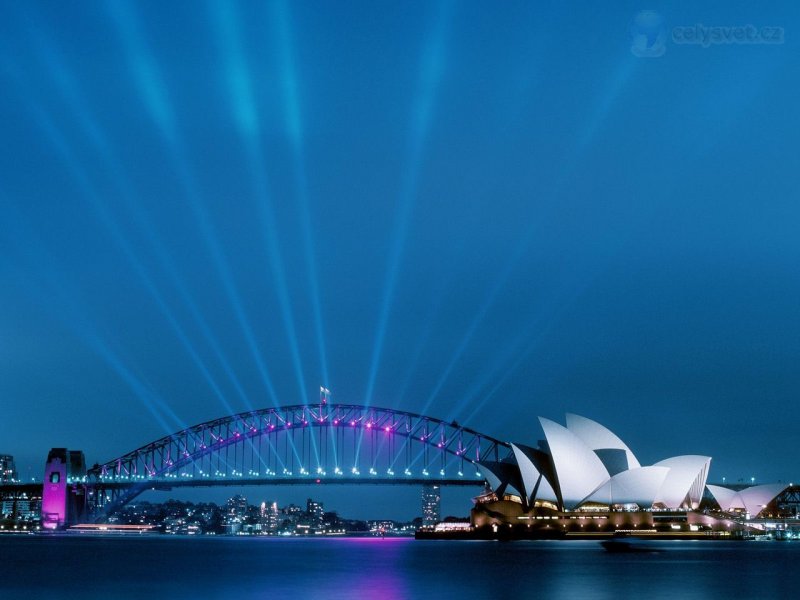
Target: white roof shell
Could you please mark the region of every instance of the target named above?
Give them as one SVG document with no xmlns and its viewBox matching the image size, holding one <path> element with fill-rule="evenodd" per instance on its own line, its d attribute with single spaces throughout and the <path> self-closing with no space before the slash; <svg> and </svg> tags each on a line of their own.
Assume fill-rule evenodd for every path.
<svg viewBox="0 0 800 600">
<path fill-rule="evenodd" d="M 588 418 L 576 414 L 566 413 L 566 428 L 579 437 L 591 450 L 612 449 L 624 450 L 627 458 L 627 469 L 639 468 L 641 465 L 633 453 L 629 448 L 618 436 L 602 425 Z"/>
<path fill-rule="evenodd" d="M 521 476 L 527 499 L 531 504 L 537 499 L 549 501 L 553 502 L 557 502 L 557 496 L 550 483 L 544 475 L 537 469 L 532 460 L 528 455 L 529 449 L 525 446 L 514 444 L 511 445 L 521 473 Z"/>
<path fill-rule="evenodd" d="M 731 489 L 726 487 L 708 484 L 707 487 L 723 511 L 730 511 L 734 509 L 746 509 L 737 491 Z"/>
<path fill-rule="evenodd" d="M 679 508 L 685 505 L 692 509 L 696 509 L 699 505 L 704 491 L 709 469 L 711 458 L 706 456 L 694 455 L 685 455 L 670 458 L 657 462 L 653 466 L 669 467 L 669 472 L 660 490 L 655 499 L 655 503 L 660 503 L 669 508 Z"/>
<path fill-rule="evenodd" d="M 517 466 L 509 463 L 493 462 L 477 462 L 475 464 L 493 491 L 501 495 L 506 494 L 511 494 L 524 497 L 524 494 L 511 482 L 510 471 Z"/>
<path fill-rule="evenodd" d="M 678 508 L 685 506 L 694 510 L 700 505 L 708 476 L 708 469 L 711 462 L 711 456 L 700 456 L 696 454 L 687 454 L 683 456 L 676 456 L 659 461 L 654 466 L 669 467 L 669 473 L 655 500 L 668 508 Z"/>
<path fill-rule="evenodd" d="M 641 508 L 649 508 L 653 505 L 654 501 L 670 471 L 669 467 L 659 466 L 646 466 L 632 469 L 618 473 L 600 486 L 581 503 L 592 502 L 609 505 L 618 504 L 636 504 Z"/>
<path fill-rule="evenodd" d="M 725 487 L 712 485 L 707 486 L 723 510 L 728 511 L 735 509 L 743 509 L 753 517 L 757 516 L 771 501 L 788 487 L 786 484 L 767 484 L 750 487 L 737 491 Z"/>
<path fill-rule="evenodd" d="M 753 517 L 757 515 L 777 496 L 785 490 L 789 485 L 779 483 L 777 484 L 767 484 L 749 487 L 740 491 L 739 494 L 748 513 Z"/>
<path fill-rule="evenodd" d="M 609 474 L 602 462 L 589 446 L 584 443 L 578 436 L 566 428 L 548 419 L 540 417 L 539 419 L 549 447 L 565 508 L 572 509 L 599 487 L 603 483 L 609 479 Z"/>
</svg>

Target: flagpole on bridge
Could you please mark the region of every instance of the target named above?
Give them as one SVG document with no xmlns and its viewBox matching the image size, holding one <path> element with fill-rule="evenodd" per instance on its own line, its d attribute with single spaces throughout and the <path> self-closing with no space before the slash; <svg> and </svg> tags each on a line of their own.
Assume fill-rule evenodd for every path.
<svg viewBox="0 0 800 600">
<path fill-rule="evenodd" d="M 323 411 L 323 407 L 326 406 L 330 397 L 330 390 L 320 385 L 320 402 L 319 406 L 320 412 L 320 418 L 322 418 Z"/>
</svg>

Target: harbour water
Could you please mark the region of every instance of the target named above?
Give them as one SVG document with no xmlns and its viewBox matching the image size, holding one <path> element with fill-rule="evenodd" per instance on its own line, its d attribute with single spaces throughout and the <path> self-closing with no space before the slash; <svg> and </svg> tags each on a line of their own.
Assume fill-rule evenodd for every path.
<svg viewBox="0 0 800 600">
<path fill-rule="evenodd" d="M 219 599 L 292 598 L 378 598 L 384 600 L 414 598 L 585 598 L 590 599 L 635 598 L 796 598 L 797 588 L 796 569 L 800 561 L 800 542 L 732 542 L 672 541 L 654 542 L 661 551 L 656 553 L 607 553 L 596 541 L 479 542 L 417 541 L 406 538 L 181 538 L 162 536 L 130 537 L 62 536 L 0 536 L 0 597 L 4 600 L 122 598 Z"/>
</svg>

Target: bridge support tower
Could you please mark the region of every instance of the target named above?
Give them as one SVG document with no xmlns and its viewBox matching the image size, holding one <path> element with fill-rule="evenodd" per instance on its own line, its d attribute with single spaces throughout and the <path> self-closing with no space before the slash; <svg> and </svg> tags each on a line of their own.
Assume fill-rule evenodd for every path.
<svg viewBox="0 0 800 600">
<path fill-rule="evenodd" d="M 41 522 L 44 529 L 52 530 L 59 529 L 78 522 L 85 517 L 86 509 L 86 486 L 84 482 L 86 477 L 85 457 L 82 451 L 71 451 L 65 448 L 54 448 L 49 452 L 45 468 L 42 492 Z"/>
</svg>

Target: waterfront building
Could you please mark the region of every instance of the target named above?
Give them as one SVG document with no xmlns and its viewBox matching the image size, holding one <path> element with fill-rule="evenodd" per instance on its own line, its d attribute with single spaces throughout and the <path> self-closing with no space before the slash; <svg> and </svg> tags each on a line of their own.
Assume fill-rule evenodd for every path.
<svg viewBox="0 0 800 600">
<path fill-rule="evenodd" d="M 737 491 L 720 486 L 705 486 L 712 458 L 699 455 L 686 455 L 668 458 L 644 467 L 628 446 L 615 434 L 599 423 L 577 415 L 567 414 L 565 426 L 544 418 L 539 419 L 544 435 L 537 447 L 511 443 L 513 454 L 503 461 L 480 461 L 477 466 L 487 483 L 488 491 L 477 498 L 472 513 L 472 526 L 521 526 L 544 530 L 579 533 L 600 530 L 660 531 L 666 527 L 669 531 L 694 533 L 734 527 L 741 517 L 754 518 L 788 487 L 783 484 L 756 486 Z M 711 517 L 697 512 L 707 488 L 719 504 L 720 512 Z"/>
<path fill-rule="evenodd" d="M 315 501 L 309 498 L 307 501 L 307 507 L 306 514 L 308 518 L 308 526 L 319 529 L 323 527 L 324 523 L 324 507 L 323 503 Z"/>
<path fill-rule="evenodd" d="M 260 506 L 259 517 L 260 518 L 261 532 L 267 534 L 273 534 L 277 532 L 279 525 L 279 512 L 277 502 L 273 502 L 269 504 L 262 502 Z"/>
<path fill-rule="evenodd" d="M 512 443 L 513 457 L 501 462 L 484 461 L 477 466 L 498 498 L 513 497 L 525 507 L 545 506 L 568 511 L 586 507 L 612 507 L 622 509 L 697 509 L 703 496 L 711 458 L 706 456 L 688 455 L 669 458 L 648 466 L 642 466 L 628 446 L 615 434 L 595 421 L 568 413 L 565 426 L 544 418 L 539 419 L 545 438 L 537 448 Z"/>
<path fill-rule="evenodd" d="M 439 484 L 423 484 L 422 495 L 422 523 L 423 527 L 433 527 L 441 518 L 440 514 L 441 492 Z"/>
<path fill-rule="evenodd" d="M 393 532 L 396 528 L 396 523 L 392 520 L 376 520 L 372 521 L 368 521 L 368 525 L 370 532 L 377 533 L 382 533 Z"/>
<path fill-rule="evenodd" d="M 241 532 L 246 519 L 248 506 L 246 498 L 240 495 L 236 495 L 228 499 L 226 506 L 226 510 L 224 520 L 225 532 L 229 534 L 237 534 Z"/>
<path fill-rule="evenodd" d="M 246 498 L 240 495 L 236 495 L 228 499 L 226 506 L 227 507 L 226 514 L 227 520 L 232 521 L 236 520 L 241 521 L 245 518 L 248 506 Z"/>
<path fill-rule="evenodd" d="M 717 485 L 708 485 L 707 487 L 722 510 L 733 513 L 738 512 L 754 518 L 767 508 L 772 501 L 785 490 L 788 486 L 782 483 L 751 486 L 739 490 Z"/>
<path fill-rule="evenodd" d="M 301 507 L 294 504 L 290 504 L 285 507 L 281 510 L 284 514 L 291 519 L 296 519 L 302 515 L 304 511 Z"/>
<path fill-rule="evenodd" d="M 7 519 L 11 519 L 15 521 L 34 521 L 39 520 L 41 509 L 41 498 L 37 496 L 30 496 L 26 493 L 23 493 L 6 498 L 0 503 L 0 518 Z"/>
</svg>

